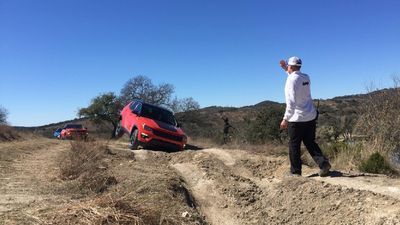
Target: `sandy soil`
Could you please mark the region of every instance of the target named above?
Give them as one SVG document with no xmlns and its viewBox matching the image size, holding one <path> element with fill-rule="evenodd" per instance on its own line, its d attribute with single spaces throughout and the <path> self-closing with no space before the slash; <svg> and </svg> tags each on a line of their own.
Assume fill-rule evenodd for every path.
<svg viewBox="0 0 400 225">
<path fill-rule="evenodd" d="M 73 193 L 63 192 L 68 183 L 60 179 L 58 166 L 60 154 L 69 150 L 69 142 L 43 139 L 32 142 L 26 141 L 0 144 L 0 224 L 57 224 L 64 212 L 71 215 L 71 209 L 88 207 L 89 201 L 92 212 L 101 212 L 101 205 L 97 207 L 96 199 L 104 198 L 129 200 L 130 204 L 139 206 L 142 211 L 158 217 L 153 224 L 174 224 L 167 222 L 168 216 L 182 224 L 212 224 L 216 225 L 255 224 L 400 224 L 400 180 L 380 175 L 353 173 L 333 170 L 330 177 L 321 178 L 316 175 L 317 168 L 304 167 L 304 177 L 294 178 L 284 176 L 288 170 L 288 163 L 286 157 L 246 151 L 221 149 L 188 150 L 183 152 L 169 153 L 158 151 L 141 150 L 130 152 L 124 142 L 108 142 L 111 153 L 106 159 L 109 172 L 115 176 L 118 183 L 105 193 L 78 198 Z M 98 221 L 87 220 L 85 224 L 98 224 Z"/>
</svg>

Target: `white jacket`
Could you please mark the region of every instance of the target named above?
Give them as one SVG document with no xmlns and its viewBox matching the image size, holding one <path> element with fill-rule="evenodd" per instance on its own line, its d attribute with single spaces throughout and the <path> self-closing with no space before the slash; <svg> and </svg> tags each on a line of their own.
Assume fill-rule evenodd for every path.
<svg viewBox="0 0 400 225">
<path fill-rule="evenodd" d="M 317 114 L 311 96 L 310 86 L 311 84 L 309 76 L 299 71 L 296 71 L 288 75 L 285 87 L 286 111 L 283 119 L 284 119 L 290 122 L 305 122 L 310 121 L 315 119 Z"/>
</svg>

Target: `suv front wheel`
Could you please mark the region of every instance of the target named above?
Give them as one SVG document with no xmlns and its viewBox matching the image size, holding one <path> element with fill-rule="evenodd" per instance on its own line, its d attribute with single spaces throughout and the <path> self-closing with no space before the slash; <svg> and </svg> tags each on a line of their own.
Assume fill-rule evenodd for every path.
<svg viewBox="0 0 400 225">
<path fill-rule="evenodd" d="M 138 133 L 138 129 L 136 129 L 131 133 L 130 140 L 131 143 L 130 148 L 132 150 L 137 150 L 139 146 Z"/>
</svg>

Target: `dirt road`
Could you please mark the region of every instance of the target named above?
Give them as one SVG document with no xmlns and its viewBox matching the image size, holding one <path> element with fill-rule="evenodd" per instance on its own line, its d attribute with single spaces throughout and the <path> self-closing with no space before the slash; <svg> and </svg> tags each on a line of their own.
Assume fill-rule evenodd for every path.
<svg viewBox="0 0 400 225">
<path fill-rule="evenodd" d="M 127 144 L 120 142 L 110 142 L 108 147 L 112 153 L 107 160 L 109 169 L 115 176 L 119 183 L 102 195 L 123 197 L 132 194 L 132 202 L 140 202 L 141 195 L 148 195 L 149 201 L 159 202 L 161 214 L 170 213 L 177 214 L 176 218 L 182 218 L 179 224 L 211 224 L 215 225 L 256 224 L 400 224 L 400 180 L 382 176 L 334 171 L 331 177 L 321 178 L 315 175 L 317 168 L 305 168 L 303 178 L 288 178 L 284 176 L 289 167 L 285 156 L 270 156 L 266 154 L 237 150 L 216 149 L 192 150 L 176 153 L 170 153 L 142 150 L 131 152 L 127 149 Z M 65 186 L 65 182 L 59 179 L 57 160 L 60 154 L 69 148 L 69 143 L 42 139 L 32 147 L 29 143 L 0 144 L 0 175 L 0 224 L 21 224 L 22 220 L 30 224 L 52 224 L 50 213 L 59 211 L 66 205 L 71 208 L 71 204 L 82 204 L 89 199 L 76 199 L 59 191 Z M 166 212 L 164 205 L 178 197 L 174 194 L 163 193 L 171 189 L 170 182 L 182 182 L 185 201 L 182 205 L 170 204 Z M 5 157 L 5 152 L 18 148 L 19 154 Z M 157 224 L 167 224 L 160 220 Z"/>
<path fill-rule="evenodd" d="M 41 219 L 36 215 L 45 213 L 48 208 L 54 207 L 64 202 L 64 199 L 59 197 L 56 193 L 57 185 L 61 184 L 56 182 L 58 175 L 58 157 L 61 152 L 67 150 L 69 145 L 67 142 L 58 142 L 53 140 L 43 139 L 36 139 L 27 141 L 7 143 L 0 143 L 0 224 L 38 224 L 42 223 Z"/>
</svg>

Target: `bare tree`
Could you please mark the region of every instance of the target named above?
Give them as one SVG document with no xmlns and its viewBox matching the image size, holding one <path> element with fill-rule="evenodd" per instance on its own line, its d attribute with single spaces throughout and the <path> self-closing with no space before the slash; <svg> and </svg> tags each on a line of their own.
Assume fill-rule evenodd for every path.
<svg viewBox="0 0 400 225">
<path fill-rule="evenodd" d="M 7 116 L 8 112 L 7 111 L 4 107 L 0 106 L 0 124 L 6 124 L 7 122 Z"/>
<path fill-rule="evenodd" d="M 393 88 L 376 91 L 370 87 L 368 97 L 362 106 L 361 110 L 361 114 L 357 124 L 358 132 L 367 136 L 373 150 L 375 151 L 387 153 L 396 153 L 400 152 L 400 118 L 399 114 L 400 110 L 400 78 L 395 76 L 393 79 L 394 84 Z"/>
<path fill-rule="evenodd" d="M 157 105 L 163 106 L 167 106 L 170 104 L 171 96 L 174 91 L 173 85 L 165 83 L 158 85 L 154 85 L 148 77 L 141 75 L 129 79 L 126 83 L 122 88 L 120 97 L 123 104 L 125 104 L 135 99 L 140 99 L 146 102 Z"/>
<path fill-rule="evenodd" d="M 199 103 L 196 101 L 191 97 L 187 98 L 179 99 L 176 96 L 171 102 L 169 105 L 169 107 L 176 113 L 181 112 L 185 112 L 199 109 L 200 107 Z"/>
</svg>

